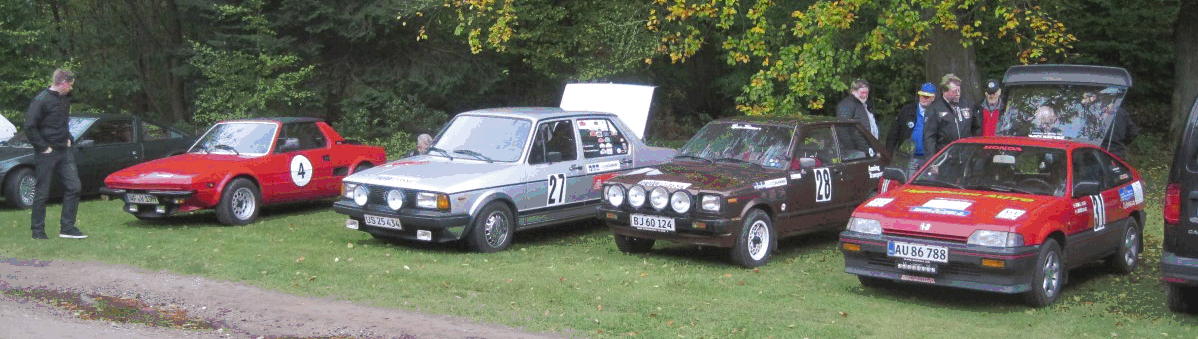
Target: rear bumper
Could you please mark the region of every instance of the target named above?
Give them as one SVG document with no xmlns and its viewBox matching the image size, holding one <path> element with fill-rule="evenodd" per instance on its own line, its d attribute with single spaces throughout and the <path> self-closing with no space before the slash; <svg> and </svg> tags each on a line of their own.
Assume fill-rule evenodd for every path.
<svg viewBox="0 0 1198 339">
<path fill-rule="evenodd" d="M 877 278 L 915 282 L 933 285 L 1003 293 L 1019 293 L 1031 290 L 1040 246 L 1026 246 L 1015 248 L 994 248 L 919 238 L 885 235 L 873 235 L 843 231 L 838 245 L 845 258 L 846 273 Z M 887 248 L 891 241 L 946 247 L 949 253 L 946 263 L 914 261 L 890 256 Z M 990 264 L 1002 263 L 1002 268 L 982 265 L 985 258 Z"/>
<path fill-rule="evenodd" d="M 364 207 L 358 206 L 351 201 L 342 199 L 333 204 L 334 211 L 349 216 L 345 227 L 369 233 L 373 235 L 420 241 L 443 243 L 462 239 L 468 230 L 468 226 L 472 220 L 470 215 L 464 214 L 453 215 L 432 211 L 413 209 L 403 209 L 398 212 L 383 207 L 370 204 Z M 398 229 L 367 225 L 364 220 L 367 215 L 398 219 L 401 225 Z"/>
<path fill-rule="evenodd" d="M 1161 264 L 1162 278 L 1166 282 L 1171 283 L 1198 286 L 1198 258 L 1191 258 L 1179 256 L 1171 252 L 1163 252 Z"/>
</svg>

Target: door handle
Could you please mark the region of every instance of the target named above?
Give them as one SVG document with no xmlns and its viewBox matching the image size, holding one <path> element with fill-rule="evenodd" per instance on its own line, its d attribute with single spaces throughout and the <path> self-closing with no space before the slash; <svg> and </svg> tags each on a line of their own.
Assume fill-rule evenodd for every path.
<svg viewBox="0 0 1198 339">
<path fill-rule="evenodd" d="M 575 164 L 569 167 L 570 170 L 573 171 L 579 170 L 583 170 L 583 168 L 581 165 Z"/>
<path fill-rule="evenodd" d="M 620 161 L 622 165 L 623 164 L 627 164 L 631 165 L 634 161 L 631 159 L 629 159 L 625 158 Z"/>
</svg>

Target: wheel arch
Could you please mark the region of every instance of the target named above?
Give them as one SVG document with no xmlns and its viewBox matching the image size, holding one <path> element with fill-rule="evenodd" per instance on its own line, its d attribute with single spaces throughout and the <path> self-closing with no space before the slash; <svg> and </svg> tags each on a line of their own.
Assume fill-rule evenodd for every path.
<svg viewBox="0 0 1198 339">
<path fill-rule="evenodd" d="M 34 166 L 30 164 L 20 163 L 5 171 L 1 177 L 0 175 L 0 192 L 3 192 L 3 190 L 7 189 L 7 184 L 8 178 L 16 172 L 23 168 L 27 168 L 32 171 L 34 171 Z"/>
<path fill-rule="evenodd" d="M 468 234 L 472 232 L 476 220 L 484 207 L 494 202 L 498 202 L 507 206 L 512 213 L 512 219 L 513 231 L 515 231 L 519 225 L 519 211 L 514 203 L 514 199 L 506 193 L 497 191 L 493 191 L 482 194 L 478 199 L 476 199 L 468 211 L 470 216 L 470 220 L 467 224 L 463 234 Z"/>
</svg>

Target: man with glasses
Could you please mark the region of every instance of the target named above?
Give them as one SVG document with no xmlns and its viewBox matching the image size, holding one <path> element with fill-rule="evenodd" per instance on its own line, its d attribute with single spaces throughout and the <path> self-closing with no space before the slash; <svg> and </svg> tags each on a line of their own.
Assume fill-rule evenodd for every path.
<svg viewBox="0 0 1198 339">
<path fill-rule="evenodd" d="M 973 136 L 973 122 L 976 117 L 970 104 L 962 104 L 960 99 L 962 79 L 951 73 L 943 77 L 941 83 L 941 100 L 937 100 L 931 107 L 932 114 L 928 119 L 924 132 L 925 141 L 924 145 L 931 155 L 950 143 L 956 140 Z"/>
</svg>

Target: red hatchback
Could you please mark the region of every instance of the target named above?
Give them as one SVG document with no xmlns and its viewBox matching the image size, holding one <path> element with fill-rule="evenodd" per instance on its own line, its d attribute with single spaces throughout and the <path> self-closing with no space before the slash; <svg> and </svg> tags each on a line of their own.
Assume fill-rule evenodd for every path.
<svg viewBox="0 0 1198 339">
<path fill-rule="evenodd" d="M 248 224 L 256 219 L 263 205 L 340 197 L 341 179 L 348 175 L 385 162 L 385 151 L 380 147 L 357 145 L 344 139 L 327 123 L 313 118 L 264 118 L 227 121 L 215 124 L 184 154 L 129 167 L 107 176 L 102 194 L 125 202 L 123 209 L 141 219 L 163 218 L 177 213 L 214 208 L 220 223 L 239 225 Z"/>
</svg>

